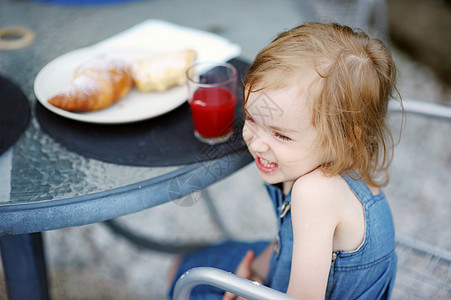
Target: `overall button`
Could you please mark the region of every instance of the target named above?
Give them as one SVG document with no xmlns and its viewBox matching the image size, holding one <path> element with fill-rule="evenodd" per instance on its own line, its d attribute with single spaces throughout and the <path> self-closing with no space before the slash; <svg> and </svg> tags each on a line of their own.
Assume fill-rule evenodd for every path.
<svg viewBox="0 0 451 300">
<path fill-rule="evenodd" d="M 291 207 L 291 203 L 287 201 L 285 201 L 280 208 L 280 218 L 286 217 L 285 216 L 289 211 Z"/>
</svg>

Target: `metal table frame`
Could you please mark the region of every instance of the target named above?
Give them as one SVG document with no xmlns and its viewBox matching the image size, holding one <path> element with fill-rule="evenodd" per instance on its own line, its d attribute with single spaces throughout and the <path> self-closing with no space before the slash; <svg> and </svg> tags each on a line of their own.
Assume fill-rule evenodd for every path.
<svg viewBox="0 0 451 300">
<path fill-rule="evenodd" d="M 106 191 L 65 199 L 25 204 L 16 204 L 0 206 L 0 246 L 8 292 L 10 299 L 49 299 L 47 274 L 42 237 L 40 232 L 44 231 L 105 221 L 153 207 L 192 193 L 206 187 L 227 176 L 251 162 L 252 158 L 248 152 L 236 152 L 219 159 L 188 165 L 158 177 Z M 180 184 L 178 193 L 168 193 L 169 189 L 174 180 L 184 183 L 189 182 L 194 177 L 201 182 L 201 186 L 195 186 L 188 184 Z"/>
</svg>

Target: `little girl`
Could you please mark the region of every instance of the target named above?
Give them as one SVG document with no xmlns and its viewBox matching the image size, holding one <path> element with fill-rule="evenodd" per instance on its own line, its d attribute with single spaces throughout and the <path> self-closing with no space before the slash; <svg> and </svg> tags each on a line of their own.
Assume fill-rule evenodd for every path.
<svg viewBox="0 0 451 300">
<path fill-rule="evenodd" d="M 273 288 L 301 299 L 389 299 L 393 288 L 397 264 L 392 216 L 386 199 L 380 188 L 389 182 L 387 172 L 392 156 L 392 138 L 385 120 L 388 102 L 395 89 L 395 65 L 387 48 L 378 40 L 344 26 L 333 24 L 308 23 L 281 34 L 258 54 L 244 78 L 244 102 L 245 121 L 243 136 L 274 204 L 278 220 L 279 230 L 275 243 L 259 243 L 228 242 L 187 255 L 179 266 L 177 278 L 191 267 L 211 266 L 234 272 L 240 276 L 261 282 Z M 192 290 L 190 299 L 233 299 L 234 295 L 213 288 L 201 286 Z"/>
</svg>

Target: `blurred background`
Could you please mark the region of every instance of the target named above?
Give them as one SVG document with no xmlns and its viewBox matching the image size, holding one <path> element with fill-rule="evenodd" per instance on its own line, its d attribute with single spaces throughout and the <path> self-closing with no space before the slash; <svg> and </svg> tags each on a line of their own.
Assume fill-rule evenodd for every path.
<svg viewBox="0 0 451 300">
<path fill-rule="evenodd" d="M 4 3 L 9 2 L 17 14 L 44 11 L 55 16 L 55 20 L 41 20 L 55 25 L 49 27 L 49 34 L 55 35 L 55 44 L 48 47 L 58 47 L 57 40 L 71 33 L 59 31 L 55 21 L 79 23 L 89 22 L 95 24 L 97 16 L 108 17 L 111 21 L 104 25 L 119 29 L 117 33 L 147 19 L 162 19 L 176 24 L 200 29 L 220 35 L 241 46 L 242 58 L 249 61 L 280 32 L 315 18 L 324 21 L 342 21 L 361 27 L 371 24 L 368 30 L 386 40 L 392 49 L 399 71 L 398 88 L 404 100 L 449 107 L 451 102 L 451 0 L 408 0 L 366 1 L 373 9 L 347 13 L 341 11 L 344 1 L 256 0 L 188 0 L 107 1 L 86 1 L 81 5 L 74 0 L 49 1 L 0 0 L 0 14 Z M 443 291 L 433 294 L 419 292 L 408 293 L 409 287 L 416 285 L 420 277 L 407 276 L 408 271 L 400 272 L 394 299 L 451 299 L 451 272 L 449 267 L 451 248 L 451 123 L 444 119 L 409 113 L 405 115 L 405 126 L 401 131 L 402 115 L 396 111 L 389 115 L 395 138 L 401 135 L 392 167 L 392 180 L 385 190 L 390 200 L 398 235 L 402 242 L 399 249 L 402 265 L 418 265 L 422 272 L 441 284 Z M 137 245 L 112 232 L 104 223 L 45 232 L 44 236 L 50 275 L 52 299 L 158 299 L 164 296 L 167 286 L 166 278 L 175 254 L 159 252 Z M 201 193 L 202 199 L 192 206 L 182 207 L 171 202 L 149 210 L 123 217 L 118 220 L 142 236 L 174 243 L 199 242 L 215 242 L 228 238 L 251 240 L 271 239 L 275 236 L 276 225 L 269 199 L 252 164 Z M 58 13 L 64 10 L 73 10 L 73 20 L 58 20 Z M 133 23 L 122 23 L 121 15 L 136 14 Z M 0 299 L 7 299 L 3 279 L 0 283 Z M 211 210 L 213 205 L 220 214 L 221 223 L 214 219 Z M 415 246 L 425 250 L 419 254 L 410 249 Z"/>
</svg>

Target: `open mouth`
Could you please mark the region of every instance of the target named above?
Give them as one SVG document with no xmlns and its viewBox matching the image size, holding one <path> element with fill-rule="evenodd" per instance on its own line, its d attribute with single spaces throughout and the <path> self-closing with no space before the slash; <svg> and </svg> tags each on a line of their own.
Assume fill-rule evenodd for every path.
<svg viewBox="0 0 451 300">
<path fill-rule="evenodd" d="M 271 173 L 275 171 L 278 167 L 278 164 L 267 160 L 260 157 L 256 157 L 256 162 L 258 169 L 265 173 Z"/>
</svg>

